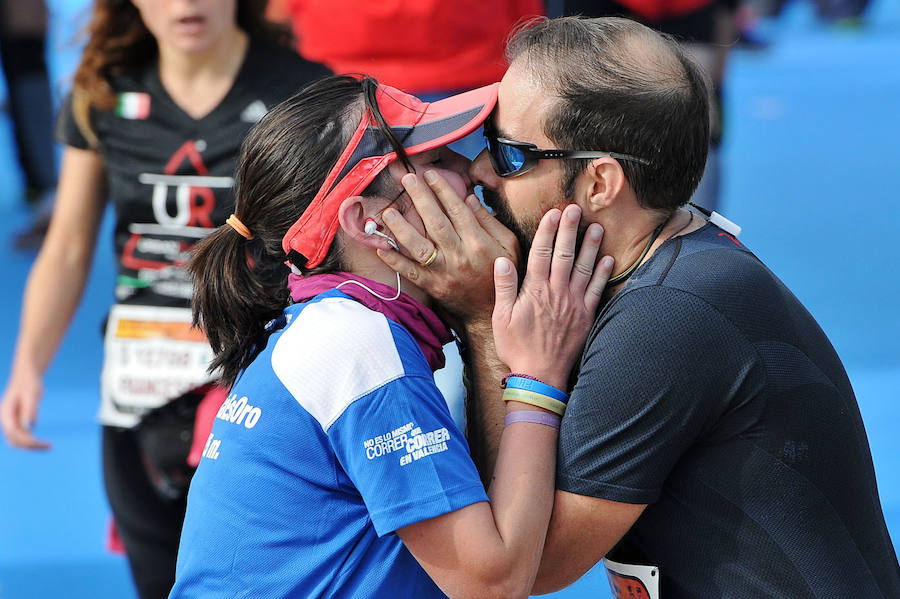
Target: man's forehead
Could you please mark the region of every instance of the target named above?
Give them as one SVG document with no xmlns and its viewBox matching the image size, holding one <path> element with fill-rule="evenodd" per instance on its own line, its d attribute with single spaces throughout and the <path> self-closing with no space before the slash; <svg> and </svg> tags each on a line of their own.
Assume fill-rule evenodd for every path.
<svg viewBox="0 0 900 599">
<path fill-rule="evenodd" d="M 546 146 L 547 139 L 543 132 L 544 119 L 554 101 L 552 95 L 547 93 L 538 78 L 520 61 L 516 61 L 507 70 L 499 86 L 497 106 L 491 116 L 493 124 L 500 134 L 519 141 L 524 141 Z"/>
</svg>

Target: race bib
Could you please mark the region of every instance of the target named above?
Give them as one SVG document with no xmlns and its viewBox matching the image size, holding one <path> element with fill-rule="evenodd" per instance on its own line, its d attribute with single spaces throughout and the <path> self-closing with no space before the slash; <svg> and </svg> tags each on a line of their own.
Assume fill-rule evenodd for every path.
<svg viewBox="0 0 900 599">
<path fill-rule="evenodd" d="M 635 565 L 619 563 L 604 557 L 604 562 L 613 596 L 617 599 L 659 599 L 659 568 L 652 566 Z"/>
<path fill-rule="evenodd" d="M 117 304 L 111 310 L 107 324 L 104 346 L 104 361 L 101 376 L 101 395 L 100 422 L 106 425 L 128 428 L 135 426 L 146 412 L 215 379 L 206 372 L 213 355 L 205 335 L 191 326 L 191 311 L 187 308 L 176 308 Z"/>
</svg>

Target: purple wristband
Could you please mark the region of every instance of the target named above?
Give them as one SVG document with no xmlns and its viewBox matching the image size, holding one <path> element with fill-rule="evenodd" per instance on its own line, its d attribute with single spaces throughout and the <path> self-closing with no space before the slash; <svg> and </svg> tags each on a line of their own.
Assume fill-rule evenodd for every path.
<svg viewBox="0 0 900 599">
<path fill-rule="evenodd" d="M 559 429 L 560 425 L 561 417 L 555 414 L 543 411 L 521 410 L 517 410 L 506 414 L 505 419 L 505 427 L 515 422 L 526 422 L 540 424 Z"/>
</svg>

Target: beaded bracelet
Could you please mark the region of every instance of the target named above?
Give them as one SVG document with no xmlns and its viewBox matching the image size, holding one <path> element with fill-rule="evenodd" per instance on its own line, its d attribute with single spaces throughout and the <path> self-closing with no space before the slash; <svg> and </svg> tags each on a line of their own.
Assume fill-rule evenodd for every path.
<svg viewBox="0 0 900 599">
<path fill-rule="evenodd" d="M 513 401 L 524 403 L 545 409 L 555 413 L 561 416 L 565 413 L 566 407 L 565 403 L 553 398 L 533 391 L 511 388 L 507 388 L 504 392 L 502 398 L 504 402 Z"/>
<path fill-rule="evenodd" d="M 556 429 L 560 428 L 561 417 L 555 414 L 528 410 L 515 410 L 505 415 L 505 427 L 515 422 L 526 422 L 545 425 Z"/>
<path fill-rule="evenodd" d="M 530 376 L 511 373 L 504 377 L 501 383 L 501 387 L 507 389 L 518 389 L 535 392 L 552 398 L 563 403 L 567 403 L 568 399 L 568 394 L 540 380 Z"/>
</svg>

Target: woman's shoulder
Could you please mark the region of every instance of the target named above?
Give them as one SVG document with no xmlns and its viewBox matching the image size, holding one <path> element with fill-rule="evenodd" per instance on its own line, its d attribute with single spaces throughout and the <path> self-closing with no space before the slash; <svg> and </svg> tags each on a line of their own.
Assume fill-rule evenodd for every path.
<svg viewBox="0 0 900 599">
<path fill-rule="evenodd" d="M 412 358 L 411 349 L 401 327 L 384 316 L 341 294 L 328 292 L 310 301 L 289 307 L 285 312 L 291 319 L 275 342 L 271 355 L 271 364 L 273 372 L 294 397 L 314 413 L 327 412 L 329 416 L 320 420 L 324 423 L 333 421 L 334 400 L 359 397 L 407 375 Z M 315 402 L 315 406 L 306 406 L 307 401 Z"/>
<path fill-rule="evenodd" d="M 289 307 L 290 321 L 283 336 L 287 340 L 289 345 L 300 344 L 317 347 L 318 352 L 337 356 L 355 352 L 358 348 L 385 353 L 396 352 L 397 338 L 402 331 L 401 327 L 380 313 L 372 310 L 353 299 L 346 296 L 338 291 L 331 291 L 319 295 L 311 301 Z"/>
</svg>

